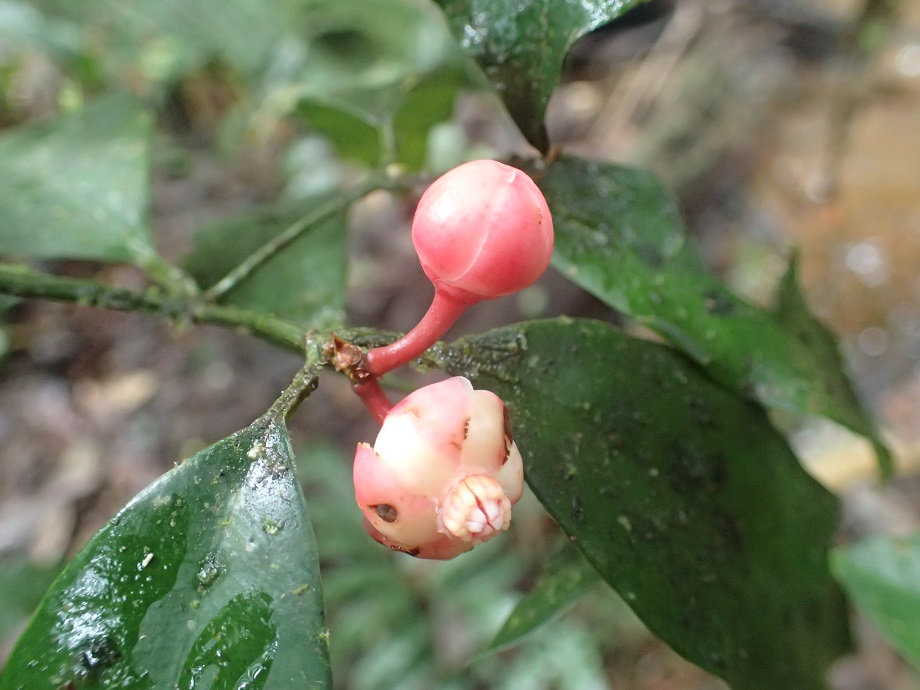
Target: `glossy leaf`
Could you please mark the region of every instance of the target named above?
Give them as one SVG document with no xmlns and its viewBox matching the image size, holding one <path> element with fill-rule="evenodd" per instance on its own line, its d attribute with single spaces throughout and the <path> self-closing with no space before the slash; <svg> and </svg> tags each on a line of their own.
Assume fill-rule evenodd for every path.
<svg viewBox="0 0 920 690">
<path fill-rule="evenodd" d="M 0 680 L 2 690 L 80 688 L 248 688 L 277 689 L 330 687 L 327 632 L 324 626 L 321 589 L 312 532 L 294 470 L 288 435 L 282 424 L 268 417 L 196 454 L 142 492 L 89 542 L 58 578 L 13 653 Z"/>
<path fill-rule="evenodd" d="M 153 254 L 146 217 L 149 200 L 149 144 L 152 125 L 150 115 L 128 96 L 116 95 L 97 100 L 78 112 L 60 117 L 54 121 L 17 129 L 0 138 L 0 254 L 17 258 L 82 258 L 112 261 L 132 261 L 143 265 Z"/>
<path fill-rule="evenodd" d="M 476 386 L 496 391 L 511 408 L 515 437 L 525 459 L 525 474 L 537 497 L 601 576 L 617 590 L 648 627 L 689 660 L 725 678 L 735 690 L 822 689 L 825 666 L 846 647 L 847 626 L 844 602 L 828 571 L 827 554 L 838 516 L 838 502 L 802 469 L 783 438 L 773 429 L 762 410 L 706 378 L 697 366 L 669 347 L 628 338 L 608 323 L 562 319 L 519 325 L 462 341 L 439 358 L 447 371 L 470 375 Z"/>
<path fill-rule="evenodd" d="M 575 549 L 567 549 L 549 564 L 543 576 L 538 580 L 533 589 L 520 600 L 490 644 L 487 651 L 495 651 L 514 644 L 569 607 L 597 585 L 599 575 Z"/>
<path fill-rule="evenodd" d="M 550 96 L 560 80 L 564 59 L 571 46 L 580 36 L 621 15 L 642 0 L 539 0 L 525 3 L 509 0 L 436 0 L 447 16 L 454 35 L 466 52 L 475 59 L 495 88 L 513 118 L 529 141 L 543 152 L 549 147 L 543 119 Z"/>
<path fill-rule="evenodd" d="M 346 203 L 325 219 L 313 224 L 297 239 L 258 268 L 247 278 L 221 298 L 222 302 L 258 312 L 269 313 L 304 327 L 334 326 L 342 323 L 345 294 L 346 268 Z M 336 197 L 324 196 L 297 202 L 266 206 L 203 229 L 196 238 L 196 249 L 185 261 L 186 270 L 204 287 L 210 287 L 266 242 L 294 224 L 307 222 L 325 209 L 334 207 L 339 201 Z"/>
<path fill-rule="evenodd" d="M 835 573 L 853 600 L 875 623 L 881 631 L 907 659 L 920 669 L 920 533 L 907 537 L 875 537 L 835 551 L 832 561 Z"/>
<path fill-rule="evenodd" d="M 695 249 L 688 242 L 672 200 L 652 172 L 565 157 L 551 165 L 541 184 L 553 214 L 557 242 L 553 263 L 564 275 L 631 319 L 649 327 L 704 366 L 714 379 L 765 405 L 804 414 L 823 415 L 870 438 L 876 446 L 882 468 L 890 468 L 890 457 L 862 408 L 843 369 L 842 361 L 831 334 L 810 314 L 798 290 L 793 267 L 781 286 L 777 310 L 772 312 L 752 306 L 731 293 L 707 271 Z"/>
</svg>

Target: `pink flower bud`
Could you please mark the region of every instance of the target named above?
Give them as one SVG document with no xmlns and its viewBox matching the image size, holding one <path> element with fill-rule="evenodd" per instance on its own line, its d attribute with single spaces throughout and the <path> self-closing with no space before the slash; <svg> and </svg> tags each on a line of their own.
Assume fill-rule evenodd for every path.
<svg viewBox="0 0 920 690">
<path fill-rule="evenodd" d="M 425 191 L 418 205 L 412 227 L 413 242 L 425 272 L 437 289 L 444 290 L 460 301 L 470 302 L 507 295 L 531 285 L 547 268 L 552 253 L 554 239 L 551 215 L 543 195 L 529 176 L 517 169 L 493 160 L 478 160 L 461 165 L 441 176 Z"/>
<path fill-rule="evenodd" d="M 519 500 L 523 490 L 523 469 L 521 456 L 512 438 L 507 411 L 501 399 L 489 391 L 475 390 L 466 378 L 456 377 L 416 390 L 390 410 L 373 447 L 363 443 L 358 446 L 354 463 L 354 481 L 357 501 L 364 514 L 366 529 L 376 540 L 393 549 L 423 558 L 449 559 L 509 528 L 511 506 Z"/>
</svg>

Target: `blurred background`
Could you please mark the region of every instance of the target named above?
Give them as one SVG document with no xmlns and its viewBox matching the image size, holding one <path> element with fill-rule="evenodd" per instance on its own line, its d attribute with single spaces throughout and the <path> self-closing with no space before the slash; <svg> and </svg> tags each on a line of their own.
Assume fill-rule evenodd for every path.
<svg viewBox="0 0 920 690">
<path fill-rule="evenodd" d="M 795 428 L 792 441 L 809 470 L 844 501 L 840 543 L 875 533 L 901 534 L 920 528 L 920 40 L 920 4 L 912 0 L 653 0 L 577 42 L 547 113 L 552 143 L 571 153 L 655 169 L 673 192 L 710 268 L 747 300 L 766 304 L 794 248 L 800 254 L 803 289 L 813 310 L 837 333 L 861 397 L 879 420 L 898 457 L 899 476 L 887 486 L 877 485 L 872 454 L 861 439 L 818 420 Z M 220 2 L 85 2 L 0 0 L 0 129 L 47 120 L 113 88 L 129 89 L 153 105 L 157 114 L 150 217 L 161 252 L 177 262 L 192 247 L 196 231 L 260 203 L 327 192 L 359 178 L 367 165 L 341 142 L 360 137 L 360 124 L 299 104 L 293 74 L 335 75 L 303 55 L 311 34 L 293 35 L 286 13 L 298 3 Z M 5 656 L 60 565 L 137 492 L 182 459 L 249 423 L 266 409 L 300 365 L 297 357 L 246 336 L 211 327 L 173 328 L 144 316 L 30 301 L 6 306 L 0 348 L 0 661 Z M 456 688 L 670 690 L 726 687 L 655 641 L 609 588 L 597 586 L 566 613 L 512 649 L 480 655 L 517 600 L 531 587 L 565 541 L 534 500 L 525 500 L 510 535 L 446 565 L 418 562 L 385 552 L 366 538 L 350 505 L 349 464 L 357 440 L 372 440 L 375 430 L 343 381 L 325 375 L 319 390 L 291 421 L 322 560 L 337 687 L 365 690 Z M 386 0 L 375 0 L 371 9 L 349 15 L 354 25 L 378 23 L 394 37 L 371 62 L 351 55 L 342 35 L 332 47 L 341 67 L 369 84 L 391 79 L 386 69 L 428 71 L 436 97 L 410 104 L 423 135 L 416 158 L 420 169 L 436 172 L 473 157 L 531 154 L 498 103 L 465 75 L 429 69 L 425 61 L 452 64 L 441 18 L 422 2 L 399 0 L 416 41 L 406 45 L 402 19 L 388 27 Z M 431 296 L 408 240 L 412 203 L 380 192 L 352 208 L 348 316 L 351 323 L 405 330 L 415 323 Z M 615 319 L 616 315 L 554 274 L 519 296 L 476 306 L 451 333 L 458 335 L 522 318 L 563 313 Z M 920 679 L 858 614 L 854 614 L 855 653 L 836 664 L 830 678 L 836 690 L 916 690 Z M 146 279 L 131 267 L 60 261 L 47 269 L 140 288 Z"/>
</svg>

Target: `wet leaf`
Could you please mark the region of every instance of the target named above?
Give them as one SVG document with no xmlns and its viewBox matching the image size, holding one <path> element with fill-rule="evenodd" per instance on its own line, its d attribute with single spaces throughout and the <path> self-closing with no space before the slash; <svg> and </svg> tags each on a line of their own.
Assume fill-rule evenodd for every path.
<svg viewBox="0 0 920 690">
<path fill-rule="evenodd" d="M 564 319 L 522 324 L 461 341 L 439 358 L 449 372 L 469 375 L 476 386 L 496 391 L 511 408 L 516 440 L 524 456 L 526 479 L 542 503 L 605 581 L 615 588 L 649 628 L 689 660 L 725 678 L 735 690 L 823 689 L 823 675 L 828 663 L 846 648 L 847 625 L 844 601 L 828 570 L 827 555 L 838 516 L 838 502 L 803 470 L 783 438 L 773 429 L 762 409 L 707 379 L 697 366 L 671 348 L 627 337 L 608 323 Z"/>
<path fill-rule="evenodd" d="M 520 600 L 492 641 L 486 651 L 495 651 L 514 644 L 565 610 L 596 586 L 599 575 L 575 549 L 567 549 L 548 565 L 545 573 L 537 582 L 533 589 Z"/>
<path fill-rule="evenodd" d="M 510 114 L 529 141 L 542 152 L 548 148 L 548 142 L 543 120 L 548 101 L 560 78 L 564 59 L 571 46 L 580 36 L 621 15 L 642 0 L 541 0 L 523 3 L 509 0 L 437 0 L 447 17 L 454 35 L 466 52 L 475 59 L 504 102 Z"/>
<path fill-rule="evenodd" d="M 313 538 L 302 494 L 294 471 L 288 435 L 284 426 L 268 417 L 196 454 L 142 492 L 89 542 L 55 582 L 5 668 L 0 688 L 184 688 L 330 688 L 327 634 L 323 618 L 321 588 Z"/>
<path fill-rule="evenodd" d="M 149 144 L 151 133 L 151 117 L 134 101 L 125 95 L 112 95 L 94 101 L 83 109 L 50 122 L 17 129 L 0 138 L 0 254 L 16 258 L 78 258 L 133 262 L 143 265 L 153 254 L 147 222 L 149 195 Z"/>
<path fill-rule="evenodd" d="M 346 269 L 346 213 L 348 207 L 346 203 L 326 219 L 313 224 L 302 235 L 283 250 L 268 260 L 246 279 L 222 297 L 221 302 L 258 312 L 269 313 L 301 326 L 325 327 L 342 324 L 345 293 Z M 186 270 L 205 288 L 214 284 L 260 247 L 292 225 L 307 222 L 325 209 L 337 205 L 337 197 L 324 195 L 292 203 L 288 202 L 262 207 L 204 229 L 196 237 L 196 249 L 185 261 Z"/>
<path fill-rule="evenodd" d="M 553 214 L 557 244 L 552 262 L 564 275 L 625 315 L 650 328 L 704 366 L 716 380 L 765 405 L 802 414 L 821 414 L 873 440 L 883 469 L 890 468 L 890 457 L 857 399 L 832 336 L 808 310 L 798 290 L 793 269 L 782 284 L 775 313 L 751 305 L 731 293 L 707 271 L 695 249 L 688 242 L 674 204 L 657 178 L 651 172 L 565 157 L 551 165 L 541 184 Z"/>
<path fill-rule="evenodd" d="M 920 669 L 920 533 L 907 537 L 875 537 L 835 551 L 832 561 L 835 574 L 857 605 L 873 620 L 880 630 L 907 659 Z"/>
</svg>

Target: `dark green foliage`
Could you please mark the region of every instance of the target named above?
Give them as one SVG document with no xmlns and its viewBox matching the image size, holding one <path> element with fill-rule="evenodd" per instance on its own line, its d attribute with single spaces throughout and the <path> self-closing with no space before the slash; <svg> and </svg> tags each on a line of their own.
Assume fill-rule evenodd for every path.
<svg viewBox="0 0 920 690">
<path fill-rule="evenodd" d="M 876 446 L 882 468 L 890 472 L 891 459 L 862 408 L 843 369 L 838 348 L 826 329 L 808 310 L 798 288 L 793 265 L 781 285 L 775 312 L 754 307 L 731 293 L 709 273 L 685 235 L 670 196 L 651 172 L 566 157 L 551 165 L 541 184 L 553 214 L 556 230 L 555 266 L 566 276 L 625 315 L 650 328 L 705 367 L 715 380 L 762 404 L 804 415 L 823 415 L 869 437 Z"/>
<path fill-rule="evenodd" d="M 17 646 L 0 681 L 0 688 L 156 688 L 208 686 L 214 688 L 330 688 L 328 642 L 316 554 L 303 496 L 296 480 L 287 433 L 282 422 L 268 417 L 199 453 L 147 488 L 105 526 L 67 567 L 49 591 L 30 626 Z"/>
<path fill-rule="evenodd" d="M 525 136 L 539 150 L 545 152 L 549 145 L 543 118 L 549 98 L 559 81 L 565 56 L 577 38 L 623 14 L 643 0 L 538 0 L 524 3 L 507 0 L 436 0 L 447 16 L 454 35 L 462 47 L 479 65 Z"/>
<path fill-rule="evenodd" d="M 562 319 L 527 323 L 470 338 L 441 358 L 444 366 L 501 395 L 514 413 L 516 439 L 524 453 L 526 478 L 539 499 L 603 578 L 614 587 L 647 625 L 688 659 L 727 679 L 736 690 L 768 690 L 783 687 L 822 688 L 826 665 L 846 648 L 846 612 L 841 594 L 829 575 L 827 553 L 839 514 L 836 499 L 808 476 L 761 409 L 706 379 L 697 367 L 670 348 L 626 337 L 607 323 Z"/>
<path fill-rule="evenodd" d="M 132 263 L 148 272 L 153 287 L 137 291 L 41 273 L 49 265 L 2 267 L 0 292 L 161 314 L 182 324 L 205 322 L 244 328 L 301 352 L 306 328 L 344 328 L 348 209 L 378 187 L 411 199 L 428 161 L 432 127 L 449 119 L 463 89 L 492 87 L 528 140 L 541 152 L 550 149 L 542 119 L 568 49 L 578 37 L 638 5 L 632 0 L 441 0 L 287 0 L 269 5 L 248 0 L 178 2 L 66 3 L 44 0 L 20 15 L 14 47 L 45 52 L 81 92 L 60 118 L 0 133 L 0 251 L 7 261 L 66 259 Z M 838 516 L 838 502 L 805 472 L 767 417 L 766 407 L 827 417 L 872 439 L 886 471 L 891 460 L 852 390 L 833 336 L 811 315 L 798 289 L 793 261 L 770 310 L 740 300 L 708 272 L 684 232 L 672 200 L 652 173 L 564 156 L 534 165 L 554 216 L 557 235 L 554 265 L 565 277 L 666 341 L 664 346 L 628 337 L 610 324 L 564 318 L 509 326 L 436 351 L 433 363 L 498 393 L 509 403 L 532 491 L 575 546 L 551 562 L 499 631 L 488 652 L 519 643 L 521 667 L 544 657 L 533 638 L 572 643 L 544 625 L 570 606 L 602 580 L 618 591 L 648 627 L 681 654 L 742 690 L 822 689 L 827 666 L 847 646 L 847 619 L 841 593 L 828 574 L 828 551 Z M 317 555 L 282 416 L 274 412 L 196 455 L 146 489 L 96 535 L 55 581 L 5 668 L 0 688 L 323 688 L 332 685 Z M 355 187 L 254 208 L 197 232 L 195 248 L 178 269 L 159 256 L 150 228 L 151 136 L 167 96 L 203 74 L 218 74 L 235 99 L 223 118 L 261 135 L 266 121 L 278 126 L 284 143 L 317 134 L 329 141 L 345 171 L 363 176 Z M 424 687 L 454 678 L 435 661 L 430 627 L 412 612 L 446 603 L 488 617 L 508 597 L 484 590 L 516 587 L 522 566 L 538 571 L 511 539 L 497 540 L 452 563 L 432 567 L 443 582 L 429 592 L 364 535 L 350 497 L 347 473 L 337 456 L 303 472 L 320 504 L 330 598 L 340 627 L 346 680 L 367 687 Z M 877 542 L 839 553 L 835 562 L 840 578 L 907 655 L 917 659 L 917 625 L 902 614 L 917 607 L 913 542 Z M 385 627 L 388 641 L 367 661 L 349 654 L 378 642 Z M 477 659 L 496 678 L 506 663 L 494 653 Z M 125 85 L 145 97 L 124 96 Z"/>
</svg>

